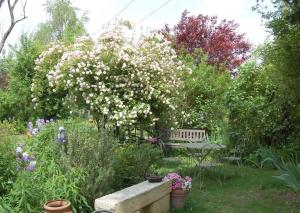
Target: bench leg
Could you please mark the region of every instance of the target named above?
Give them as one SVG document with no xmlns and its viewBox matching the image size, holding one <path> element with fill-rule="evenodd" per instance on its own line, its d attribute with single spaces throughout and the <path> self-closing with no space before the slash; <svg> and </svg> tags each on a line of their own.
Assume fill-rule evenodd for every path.
<svg viewBox="0 0 300 213">
<path fill-rule="evenodd" d="M 148 206 L 139 211 L 141 213 L 165 213 L 169 212 L 170 208 L 170 194 L 169 194 L 164 197 Z"/>
</svg>

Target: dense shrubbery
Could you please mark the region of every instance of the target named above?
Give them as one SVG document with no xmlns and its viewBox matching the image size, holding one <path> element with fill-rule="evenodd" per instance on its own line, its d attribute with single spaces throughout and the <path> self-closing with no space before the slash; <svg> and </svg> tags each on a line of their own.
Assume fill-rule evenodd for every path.
<svg viewBox="0 0 300 213">
<path fill-rule="evenodd" d="M 14 126 L 8 123 L 0 123 L 0 198 L 4 195 L 9 192 L 9 191 L 13 186 L 14 181 L 16 176 L 16 167 L 15 156 L 13 155 L 14 151 L 14 144 L 15 146 L 14 138 L 15 137 L 11 135 L 16 133 L 16 130 L 14 130 Z"/>
<path fill-rule="evenodd" d="M 83 121 L 64 121 L 66 122 L 50 123 L 45 125 L 36 136 L 30 137 L 22 137 L 25 142 L 24 150 L 32 156 L 36 162 L 36 167 L 33 171 L 23 170 L 16 171 L 15 149 L 18 143 L 15 137 L 13 143 L 9 143 L 5 139 L 5 146 L 1 143 L 1 152 L 4 151 L 4 155 L 0 157 L 1 181 L 1 196 L 3 196 L 0 206 L 5 204 L 6 208 L 13 212 L 41 212 L 43 203 L 52 199 L 64 198 L 71 201 L 74 212 L 91 212 L 94 200 L 96 198 L 144 180 L 144 176 L 149 172 L 151 166 L 160 157 L 160 153 L 156 148 L 149 145 L 120 145 L 115 143 L 113 138 L 107 131 L 103 130 L 99 131 L 95 125 L 87 123 Z M 64 125 L 67 133 L 67 144 L 62 144 L 57 141 L 56 137 L 59 125 Z M 64 145 L 67 145 L 67 150 L 64 149 Z M 7 165 L 2 167 L 5 162 Z"/>
<path fill-rule="evenodd" d="M 289 106 L 289 101 L 279 92 L 278 85 L 272 82 L 267 73 L 263 68 L 258 66 L 253 63 L 248 63 L 241 68 L 239 75 L 234 81 L 226 96 L 226 105 L 229 111 L 228 122 L 228 131 L 230 135 L 231 142 L 236 145 L 241 144 L 246 145 L 247 154 L 255 150 L 260 146 L 272 145 L 279 146 L 286 143 L 290 133 L 291 124 L 290 123 L 290 115 L 288 114 Z"/>
<path fill-rule="evenodd" d="M 74 211 L 81 212 L 87 207 L 86 200 L 82 195 L 80 191 L 82 185 L 85 179 L 85 171 L 79 167 L 71 167 L 65 168 L 62 166 L 66 163 L 55 150 L 54 147 L 57 145 L 54 139 L 54 126 L 45 127 L 36 137 L 29 138 L 25 138 L 26 150 L 30 152 L 34 156 L 37 163 L 36 165 L 36 169 L 32 171 L 20 170 L 17 173 L 17 177 L 12 188 L 9 192 L 3 199 L 12 212 L 39 212 L 42 210 L 42 206 L 45 201 L 57 198 L 68 198 L 72 203 L 74 207 Z M 15 158 L 14 149 L 10 150 L 10 154 Z M 15 141 L 15 147 L 17 145 Z"/>
<path fill-rule="evenodd" d="M 67 9 L 69 16 L 53 4 L 48 9 L 54 15 L 47 25 L 40 25 L 40 31 L 32 37 L 23 35 L 20 42 L 0 64 L 9 78 L 6 90 L 0 90 L 0 120 L 14 120 L 14 123 L 0 122 L 0 211 L 23 212 L 40 212 L 44 202 L 51 199 L 64 198 L 71 200 L 74 212 L 90 212 L 95 198 L 144 180 L 145 176 L 152 172 L 152 167 L 160 158 L 160 151 L 151 145 L 130 143 L 137 140 L 131 136 L 138 127 L 141 137 L 144 130 L 148 135 L 155 134 L 160 130 L 174 126 L 205 129 L 212 136 L 216 137 L 210 141 L 219 143 L 228 138 L 228 149 L 234 147 L 257 166 L 262 166 L 263 157 L 269 153 L 266 147 L 271 147 L 287 160 L 293 154 L 300 154 L 299 135 L 299 56 L 299 49 L 296 43 L 299 39 L 299 21 L 291 24 L 285 16 L 270 23 L 274 30 L 275 40 L 262 48 L 262 62 L 250 61 L 240 67 L 236 78 L 230 79 L 230 72 L 219 72 L 222 66 L 232 69 L 244 61 L 249 47 L 247 42 L 241 41 L 241 57 L 216 62 L 213 56 L 221 46 L 208 50 L 197 50 L 197 43 L 203 36 L 197 36 L 197 42 L 179 56 L 172 48 L 170 42 L 164 40 L 160 34 L 154 33 L 134 39 L 129 39 L 123 28 L 127 23 L 104 32 L 96 42 L 89 37 L 74 37 L 84 34 L 83 22 L 78 19 L 68 0 L 57 0 L 58 5 Z M 78 107 L 93 116 L 98 125 L 79 120 L 68 120 L 47 124 L 35 137 L 16 136 L 17 132 L 22 132 L 24 123 L 40 116 L 48 118 L 65 118 Z M 295 190 L 299 190 L 299 165 L 286 164 L 281 170 L 283 176 L 278 177 L 286 182 L 286 177 L 296 180 L 290 184 Z M 184 24 L 194 28 L 193 20 L 206 22 L 208 17 L 189 17 L 184 14 L 180 26 Z M 64 143 L 57 141 L 58 126 L 65 126 L 67 136 Z M 26 152 L 25 157 L 14 153 L 19 142 L 25 142 Z M 223 22 L 225 29 L 235 30 L 235 24 Z M 65 23 L 60 23 L 58 16 L 65 16 Z M 112 135 L 113 129 L 118 137 L 118 143 Z M 36 162 L 36 168 L 29 167 L 32 161 Z M 48 46 L 41 45 L 50 41 L 56 41 Z M 177 46 L 182 47 L 181 41 L 177 40 Z M 37 107 L 33 111 L 32 99 Z M 64 32 L 63 24 L 68 24 Z M 212 18 L 212 27 L 216 19 Z M 208 59 L 202 52 L 208 53 Z M 23 162 L 24 169 L 19 168 Z M 47 34 L 48 38 L 41 39 Z M 277 27 L 282 26 L 285 30 Z"/>
<path fill-rule="evenodd" d="M 0 63 L 8 70 L 7 73 L 9 79 L 8 84 L 7 91 L 0 91 L 0 120 L 11 119 L 24 121 L 28 121 L 30 119 L 35 116 L 36 113 L 32 110 L 33 104 L 32 106 L 30 87 L 34 73 L 34 60 L 41 53 L 40 47 L 36 45 L 32 39 L 26 35 L 22 35 L 20 39 L 20 44 L 11 51 L 11 56 L 5 59 L 2 59 Z"/>
<path fill-rule="evenodd" d="M 33 110 L 32 98 L 30 89 L 35 73 L 35 61 L 42 51 L 47 48 L 50 42 L 54 42 L 60 40 L 69 43 L 73 43 L 76 37 L 85 34 L 84 24 L 87 19 L 85 15 L 79 17 L 77 13 L 77 9 L 73 6 L 69 0 L 55 0 L 53 1 L 47 1 L 45 8 L 49 19 L 44 23 L 41 23 L 35 31 L 29 35 L 23 35 L 21 36 L 17 45 L 9 50 L 7 55 L 3 55 L 3 58 L 0 59 L 0 75 L 4 73 L 8 80 L 8 85 L 2 89 L 0 84 L 0 120 L 17 120 L 23 123 L 41 116 L 49 118 L 51 117 L 62 118 L 69 114 L 70 110 L 65 106 L 63 106 L 59 100 L 51 96 L 46 96 L 50 93 L 47 90 L 48 82 L 46 76 L 39 79 L 41 85 L 47 88 L 43 90 L 47 92 L 43 98 L 47 104 L 45 103 L 41 108 Z"/>
<path fill-rule="evenodd" d="M 201 62 L 197 65 L 192 65 L 193 69 L 191 75 L 186 76 L 185 83 L 186 101 L 186 105 L 184 109 L 189 116 L 188 119 L 188 123 L 184 125 L 190 128 L 198 128 L 207 130 L 209 134 L 211 134 L 216 131 L 219 126 L 225 121 L 226 115 L 226 109 L 224 103 L 224 95 L 228 88 L 231 82 L 230 75 L 229 73 L 221 73 L 216 70 L 213 66 L 207 64 L 205 55 L 202 54 L 202 58 Z"/>
<path fill-rule="evenodd" d="M 138 183 L 144 180 L 146 176 L 150 175 L 151 171 L 150 166 L 154 164 L 158 161 L 161 156 L 160 151 L 156 148 L 148 144 L 143 144 L 139 145 L 135 144 L 125 144 L 116 148 L 112 153 L 114 157 L 112 163 L 112 168 L 114 172 L 113 186 L 117 190 L 121 189 L 128 186 Z"/>
<path fill-rule="evenodd" d="M 60 100 L 71 98 L 80 108 L 90 111 L 97 122 L 102 119 L 109 126 L 115 126 L 128 128 L 141 124 L 145 125 L 150 124 L 154 125 L 156 121 L 160 119 L 159 114 L 163 112 L 169 112 L 169 119 L 177 109 L 176 102 L 176 98 L 180 95 L 179 91 L 182 85 L 181 76 L 188 73 L 188 69 L 184 65 L 177 57 L 176 53 L 171 47 L 169 42 L 163 40 L 161 35 L 154 32 L 149 35 L 143 35 L 134 41 L 126 36 L 124 32 L 124 24 L 117 24 L 101 35 L 96 42 L 88 37 L 79 37 L 73 45 L 68 45 L 64 43 L 56 43 L 46 51 L 42 53 L 36 61 L 36 69 L 37 73 L 32 85 L 33 99 L 37 107 L 42 107 L 48 102 L 44 98 L 56 97 Z M 42 84 L 39 80 L 48 77 L 49 85 Z M 56 103 L 61 103 L 57 99 Z"/>
</svg>

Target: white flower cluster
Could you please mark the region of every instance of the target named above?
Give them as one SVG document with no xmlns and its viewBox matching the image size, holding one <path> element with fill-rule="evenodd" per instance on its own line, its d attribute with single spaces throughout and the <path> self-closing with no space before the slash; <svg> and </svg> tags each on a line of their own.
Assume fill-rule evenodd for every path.
<svg viewBox="0 0 300 213">
<path fill-rule="evenodd" d="M 35 61 L 35 69 L 36 73 L 35 77 L 31 86 L 32 98 L 32 102 L 34 102 L 36 107 L 40 103 L 40 98 L 44 95 L 43 93 L 45 89 L 44 87 L 45 87 L 43 80 L 45 75 L 49 72 L 49 67 L 52 67 L 54 63 L 55 64 L 57 63 L 58 59 L 60 59 L 62 55 L 66 50 L 67 52 L 67 46 L 62 42 L 58 42 L 56 43 L 52 43 L 50 44 L 50 48 L 46 51 L 43 52 Z"/>
<path fill-rule="evenodd" d="M 90 38 L 84 37 L 79 38 L 74 44 L 67 47 L 60 44 L 56 44 L 43 54 L 37 61 L 37 71 L 48 54 L 56 49 L 58 51 L 64 50 L 59 60 L 46 75 L 53 92 L 64 89 L 79 105 L 83 106 L 95 114 L 105 116 L 107 120 L 119 126 L 126 125 L 133 125 L 140 121 L 148 121 L 153 123 L 158 120 L 159 111 L 165 110 L 170 111 L 176 110 L 176 105 L 175 100 L 181 89 L 182 85 L 182 76 L 189 71 L 177 57 L 176 53 L 171 47 L 169 42 L 163 40 L 163 37 L 159 34 L 154 32 L 148 35 L 144 35 L 135 40 L 126 37 L 123 31 L 117 27 L 102 34 L 98 40 L 94 42 Z"/>
</svg>

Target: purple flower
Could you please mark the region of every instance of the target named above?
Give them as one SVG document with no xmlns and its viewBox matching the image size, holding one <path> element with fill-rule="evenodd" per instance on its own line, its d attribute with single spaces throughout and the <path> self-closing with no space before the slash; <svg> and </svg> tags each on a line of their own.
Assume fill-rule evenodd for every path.
<svg viewBox="0 0 300 213">
<path fill-rule="evenodd" d="M 45 120 L 43 119 L 37 119 L 36 124 L 39 131 L 45 124 Z"/>
<path fill-rule="evenodd" d="M 67 143 L 67 139 L 64 127 L 62 126 L 60 127 L 59 128 L 59 132 L 57 136 L 57 141 L 60 143 Z"/>
<path fill-rule="evenodd" d="M 39 128 L 34 128 L 31 133 L 33 136 L 37 134 L 39 130 L 37 129 Z"/>
<path fill-rule="evenodd" d="M 32 132 L 33 128 L 33 123 L 31 122 L 29 122 L 27 126 L 29 132 Z"/>
<path fill-rule="evenodd" d="M 21 154 L 23 151 L 22 147 L 20 146 L 19 145 L 16 149 L 16 153 L 19 154 Z"/>
<path fill-rule="evenodd" d="M 36 167 L 36 161 L 30 161 L 29 165 L 24 169 L 28 171 L 33 171 Z"/>
<path fill-rule="evenodd" d="M 25 161 L 30 161 L 31 159 L 28 153 L 24 152 L 22 156 L 22 160 Z"/>
<path fill-rule="evenodd" d="M 30 156 L 26 151 L 25 153 L 24 146 L 25 146 L 24 144 L 20 144 L 16 149 L 16 159 L 17 165 L 16 169 L 17 171 L 24 170 L 33 171 L 35 169 L 36 165 L 35 157 L 34 156 Z"/>
<path fill-rule="evenodd" d="M 59 143 L 66 143 L 65 134 L 63 133 L 59 133 L 58 135 L 58 139 L 57 137 Z"/>
</svg>

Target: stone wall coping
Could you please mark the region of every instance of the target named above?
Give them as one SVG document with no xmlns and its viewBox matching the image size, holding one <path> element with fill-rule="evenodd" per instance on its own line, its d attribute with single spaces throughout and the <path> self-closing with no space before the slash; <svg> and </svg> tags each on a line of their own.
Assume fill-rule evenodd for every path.
<svg viewBox="0 0 300 213">
<path fill-rule="evenodd" d="M 134 212 L 145 207 L 169 194 L 171 191 L 171 181 L 167 180 L 157 183 L 150 183 L 146 181 L 140 183 L 124 189 L 102 197 L 95 200 L 95 209 L 101 208 L 115 211 L 117 213 L 129 213 Z"/>
</svg>

